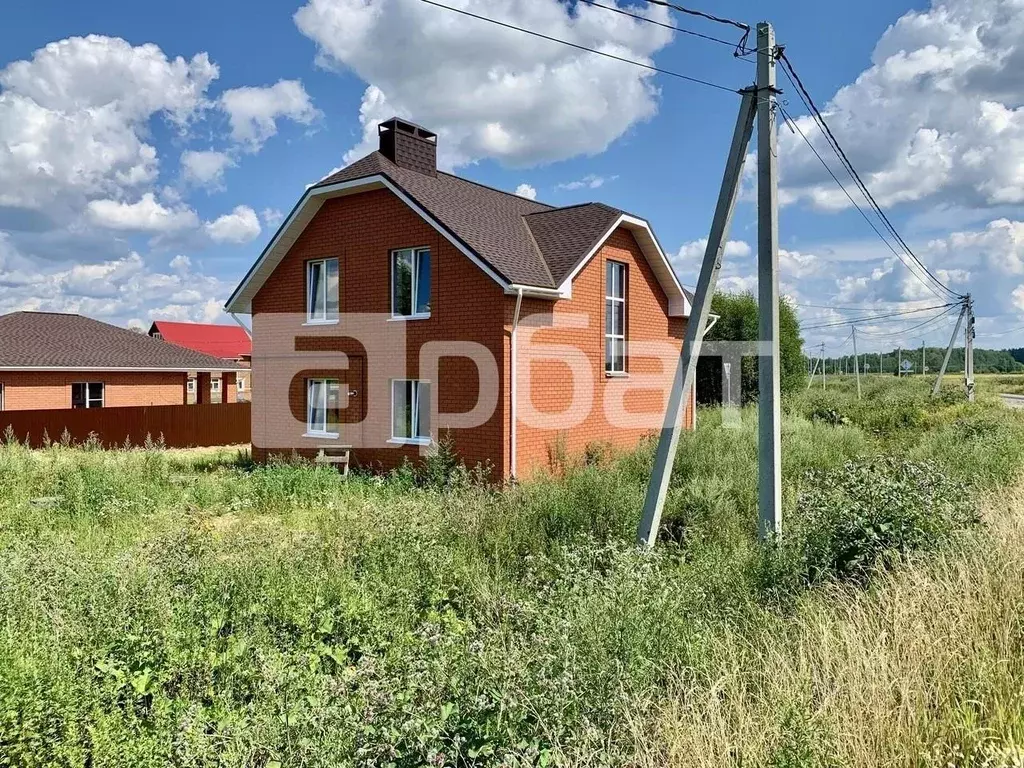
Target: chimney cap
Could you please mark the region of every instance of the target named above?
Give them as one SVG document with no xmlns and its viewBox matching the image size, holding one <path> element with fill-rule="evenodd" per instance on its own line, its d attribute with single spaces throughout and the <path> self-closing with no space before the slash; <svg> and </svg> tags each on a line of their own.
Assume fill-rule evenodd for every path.
<svg viewBox="0 0 1024 768">
<path fill-rule="evenodd" d="M 378 126 L 378 135 L 382 134 L 388 131 L 397 131 L 423 139 L 436 143 L 437 134 L 419 125 L 395 116 L 387 120 L 381 122 Z"/>
</svg>

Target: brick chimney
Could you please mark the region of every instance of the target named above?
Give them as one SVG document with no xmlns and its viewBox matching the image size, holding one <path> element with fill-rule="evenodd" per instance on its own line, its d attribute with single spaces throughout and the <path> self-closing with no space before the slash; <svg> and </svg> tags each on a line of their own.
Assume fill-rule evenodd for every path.
<svg viewBox="0 0 1024 768">
<path fill-rule="evenodd" d="M 436 177 L 436 134 L 413 123 L 394 117 L 379 124 L 378 128 L 380 152 L 398 166 Z"/>
</svg>

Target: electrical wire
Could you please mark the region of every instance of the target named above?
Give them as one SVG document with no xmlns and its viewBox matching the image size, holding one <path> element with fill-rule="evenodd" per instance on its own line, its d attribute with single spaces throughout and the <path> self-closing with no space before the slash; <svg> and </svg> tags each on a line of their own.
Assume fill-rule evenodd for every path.
<svg viewBox="0 0 1024 768">
<path fill-rule="evenodd" d="M 960 306 L 951 304 L 945 304 L 884 314 L 880 315 L 868 316 L 812 325 L 802 326 L 800 330 L 811 330 L 825 328 L 831 328 L 862 323 L 867 323 L 889 318 L 914 314 L 939 309 L 944 309 L 951 306 Z"/>
<path fill-rule="evenodd" d="M 857 202 L 803 131 L 782 105 L 777 104 L 786 122 L 794 132 L 801 137 L 831 177 L 840 188 L 854 207 L 898 260 L 939 299 L 949 298 L 938 291 L 927 281 L 922 278 L 907 262 L 903 256 L 882 233 L 864 210 Z"/>
<path fill-rule="evenodd" d="M 733 26 L 742 30 L 748 34 L 750 31 L 750 26 L 745 23 L 723 17 L 719 17 L 706 12 L 688 8 L 665 0 L 646 0 L 649 4 L 667 7 L 685 14 L 722 24 Z"/>
<path fill-rule="evenodd" d="M 793 306 L 801 308 L 807 308 L 828 309 L 838 311 L 857 311 L 862 312 L 877 309 L 884 309 L 887 307 L 881 306 L 839 306 L 808 303 L 793 303 Z M 879 302 L 878 304 L 884 305 L 886 304 L 898 306 L 907 302 Z"/>
<path fill-rule="evenodd" d="M 641 21 L 672 30 L 684 34 L 724 45 L 734 49 L 738 47 L 737 43 L 698 32 L 643 16 L 615 6 L 602 4 L 593 0 L 580 0 L 580 2 Z"/>
<path fill-rule="evenodd" d="M 615 60 L 679 79 L 730 93 L 739 94 L 740 90 L 708 81 L 627 58 L 551 36 L 522 27 L 441 3 L 434 0 L 420 0 L 421 2 L 456 13 L 473 18 L 536 37 Z"/>
<path fill-rule="evenodd" d="M 884 225 L 904 250 L 932 282 L 953 298 L 962 298 L 962 296 L 949 288 L 933 274 L 907 244 L 873 196 L 854 167 L 801 80 L 791 62 L 786 56 L 784 50 L 780 48 L 776 56 L 783 64 L 783 71 L 794 87 L 818 126 L 822 131 L 828 143 Z"/>
<path fill-rule="evenodd" d="M 874 333 L 857 329 L 859 333 L 872 338 L 889 338 L 906 335 L 914 331 L 922 329 L 932 324 L 938 326 L 941 320 L 945 319 L 954 310 L 960 309 L 962 305 L 954 304 L 949 307 L 944 311 L 916 325 L 887 333 Z"/>
</svg>

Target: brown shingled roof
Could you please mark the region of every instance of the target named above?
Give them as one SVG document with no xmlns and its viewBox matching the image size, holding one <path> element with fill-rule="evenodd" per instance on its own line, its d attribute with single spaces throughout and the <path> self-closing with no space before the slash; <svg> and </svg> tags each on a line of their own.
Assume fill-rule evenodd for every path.
<svg viewBox="0 0 1024 768">
<path fill-rule="evenodd" d="M 179 371 L 233 370 L 242 368 L 227 361 L 168 343 L 158 339 L 76 314 L 20 311 L 0 316 L 0 368 L 83 368 L 163 369 Z"/>
<path fill-rule="evenodd" d="M 544 255 L 555 285 L 561 284 L 575 268 L 599 243 L 623 212 L 601 203 L 587 203 L 580 205 L 546 210 L 528 215 L 525 220 L 539 249 Z"/>
<path fill-rule="evenodd" d="M 555 292 L 621 217 L 625 217 L 649 259 L 654 258 L 657 277 L 671 294 L 689 298 L 688 292 L 682 291 L 669 263 L 645 221 L 603 203 L 593 203 L 557 208 L 444 172 L 426 173 L 399 165 L 377 150 L 310 186 L 228 300 L 229 311 L 250 312 L 252 298 L 325 199 L 346 192 L 335 186 L 347 182 L 350 188 L 365 180 L 369 189 L 380 180 L 390 186 L 502 283 Z"/>
<path fill-rule="evenodd" d="M 387 176 L 427 211 L 453 235 L 510 282 L 546 287 L 557 287 L 544 257 L 533 244 L 523 222 L 523 217 L 529 214 L 552 210 L 548 205 L 472 182 L 444 172 L 431 176 L 398 166 L 377 150 L 325 179 L 314 186 L 319 187 L 379 174 Z"/>
</svg>

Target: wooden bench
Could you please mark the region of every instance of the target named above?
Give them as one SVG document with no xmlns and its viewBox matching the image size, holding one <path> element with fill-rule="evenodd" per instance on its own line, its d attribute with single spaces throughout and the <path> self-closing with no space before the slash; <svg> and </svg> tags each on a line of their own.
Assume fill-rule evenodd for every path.
<svg viewBox="0 0 1024 768">
<path fill-rule="evenodd" d="M 350 453 L 351 446 L 337 446 L 329 448 L 320 448 L 314 461 L 317 464 L 335 465 L 339 467 L 343 476 L 347 477 L 349 469 Z"/>
</svg>

